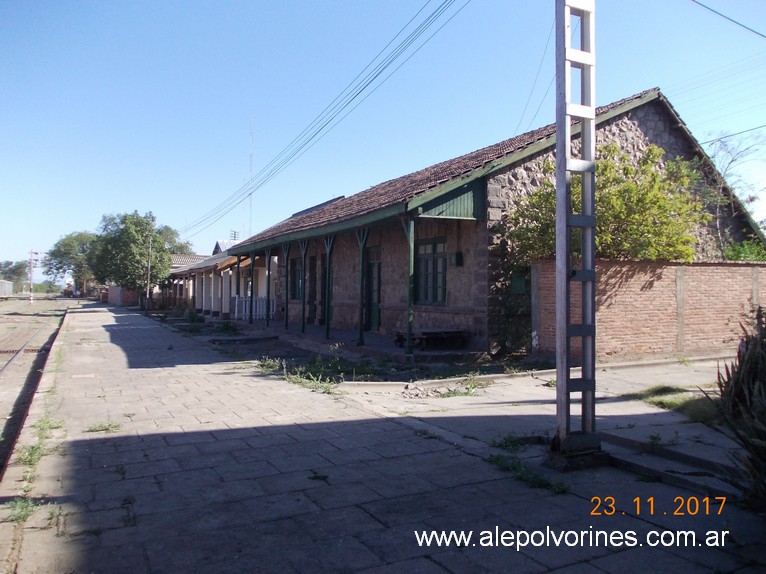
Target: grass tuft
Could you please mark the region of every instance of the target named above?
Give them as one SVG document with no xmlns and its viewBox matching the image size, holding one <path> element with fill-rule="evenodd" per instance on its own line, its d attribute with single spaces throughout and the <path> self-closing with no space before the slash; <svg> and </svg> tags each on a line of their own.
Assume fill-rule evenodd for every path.
<svg viewBox="0 0 766 574">
<path fill-rule="evenodd" d="M 91 426 L 86 429 L 86 432 L 93 433 L 102 432 L 109 433 L 113 433 L 118 431 L 121 427 L 120 423 L 110 422 L 100 423 Z"/>
</svg>

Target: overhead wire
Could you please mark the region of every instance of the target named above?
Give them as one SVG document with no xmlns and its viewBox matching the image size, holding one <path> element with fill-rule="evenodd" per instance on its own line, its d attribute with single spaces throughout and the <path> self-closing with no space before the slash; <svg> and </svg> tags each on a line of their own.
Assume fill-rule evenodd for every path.
<svg viewBox="0 0 766 574">
<path fill-rule="evenodd" d="M 765 39 L 766 39 L 766 35 L 722 13 L 708 6 L 697 0 L 691 0 L 692 2 L 737 25 Z"/>
<path fill-rule="evenodd" d="M 342 116 L 336 120 L 334 124 L 320 135 L 307 147 L 301 151 L 299 155 L 295 156 L 285 167 L 290 165 L 322 139 L 329 134 L 332 129 L 342 121 L 367 99 L 372 95 L 392 76 L 414 56 L 432 38 L 473 0 L 466 0 L 466 2 L 423 43 L 416 49 L 412 53 L 373 88 L 358 102 Z"/>
<path fill-rule="evenodd" d="M 353 92 L 354 82 L 368 70 L 379 57 L 428 5 L 432 0 L 428 0 L 393 38 L 335 98 L 322 112 L 318 115 L 288 144 L 248 182 L 208 213 L 183 228 L 181 232 L 188 233 L 195 228 L 204 227 L 188 237 L 194 236 L 220 219 L 273 177 L 275 168 L 285 156 L 289 156 L 294 149 L 299 148 L 303 138 L 310 137 L 312 130 L 316 130 L 319 122 L 340 105 L 338 101 L 348 97 L 348 92 Z M 448 6 L 455 0 L 446 0 L 428 17 L 430 18 L 441 9 Z"/>
<path fill-rule="evenodd" d="M 392 50 L 381 59 L 380 57 L 426 8 L 431 0 L 428 0 L 408 22 L 349 84 L 336 97 L 324 110 L 248 182 L 209 212 L 180 230 L 188 237 L 192 237 L 215 223 L 292 163 L 339 123 L 338 116 L 355 101 L 398 59 L 433 26 L 457 0 L 445 0 L 434 10 Z M 418 51 L 461 10 L 471 1 L 467 0 L 450 18 L 409 55 L 405 61 L 385 78 L 363 99 L 340 119 L 343 119 Z"/>
<path fill-rule="evenodd" d="M 716 142 L 720 141 L 747 133 L 766 128 L 766 124 L 762 125 L 758 126 L 733 133 L 724 135 L 707 141 L 701 142 L 700 141 L 701 145 L 705 145 Z"/>
<path fill-rule="evenodd" d="M 321 140 L 380 87 L 424 46 L 472 0 L 468 0 L 402 62 L 380 81 L 381 76 L 430 28 L 437 22 L 456 0 L 445 0 L 435 9 L 391 51 L 375 64 L 388 49 L 430 4 L 431 0 L 427 1 L 415 14 L 344 89 L 285 147 L 251 179 L 209 212 L 180 230 L 190 238 L 211 226 L 283 171 Z M 715 81 L 712 72 L 678 85 L 678 93 L 694 92 Z M 531 100 L 549 45 L 552 33 L 551 29 L 528 97 L 516 129 L 518 130 Z M 763 34 L 723 14 L 696 0 L 691 0 L 696 4 L 766 39 Z M 555 74 L 547 88 L 527 128 L 528 131 L 537 117 L 555 81 Z M 725 69 L 732 75 L 740 74 L 730 66 Z M 748 66 L 749 62 L 742 59 L 742 68 Z M 753 131 L 761 128 L 753 128 L 744 132 Z M 720 74 L 716 79 L 720 82 Z"/>
<path fill-rule="evenodd" d="M 555 28 L 555 17 L 551 24 L 551 25 L 545 47 L 541 56 L 532 86 L 517 124 L 514 130 L 514 135 L 517 135 L 520 126 L 526 113 L 528 106 L 530 102 L 540 74 L 545 58 L 547 54 L 554 28 Z"/>
</svg>

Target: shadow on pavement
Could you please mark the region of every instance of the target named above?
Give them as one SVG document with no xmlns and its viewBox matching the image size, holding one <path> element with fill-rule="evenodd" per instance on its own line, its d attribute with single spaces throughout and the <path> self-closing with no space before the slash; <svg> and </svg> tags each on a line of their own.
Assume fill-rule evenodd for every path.
<svg viewBox="0 0 766 574">
<path fill-rule="evenodd" d="M 358 572 L 362 571 L 433 572 L 540 572 L 577 564 L 610 572 L 731 571 L 749 564 L 762 550 L 766 521 L 729 503 L 719 517 L 715 503 L 708 514 L 670 516 L 677 506 L 674 497 L 698 496 L 661 483 L 644 482 L 632 475 L 607 467 L 560 475 L 539 466 L 544 447 L 521 447 L 513 452 L 488 449 L 468 452 L 433 434 L 415 430 L 397 420 L 367 419 L 225 428 L 224 424 L 198 423 L 208 428 L 193 432 L 141 432 L 142 418 L 136 415 L 121 425 L 119 433 L 65 441 L 39 465 L 36 489 L 48 492 L 40 497 L 47 504 L 26 527 L 18 573 L 40 570 L 84 572 Z M 633 532 L 639 542 L 654 529 L 694 530 L 699 538 L 711 530 L 732 532 L 724 548 L 641 548 L 607 544 L 593 532 Z M 480 545 L 480 532 L 547 530 L 584 532 L 581 544 L 502 546 L 495 538 L 492 548 Z M 550 484 L 534 489 L 486 460 L 493 453 L 519 460 L 530 475 L 566 483 L 571 493 L 558 495 Z M 472 530 L 475 538 L 467 545 L 418 545 L 415 531 Z M 593 516 L 593 497 L 615 496 L 616 515 Z M 645 502 L 653 497 L 655 514 L 636 511 L 636 497 Z M 436 419 L 436 425 L 451 429 L 454 421 Z M 506 417 L 507 428 L 514 429 L 514 421 Z"/>
</svg>

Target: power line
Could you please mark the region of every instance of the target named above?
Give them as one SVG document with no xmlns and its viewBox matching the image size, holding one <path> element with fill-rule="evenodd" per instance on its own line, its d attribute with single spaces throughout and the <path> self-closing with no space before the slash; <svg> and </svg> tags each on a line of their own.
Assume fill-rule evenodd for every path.
<svg viewBox="0 0 766 574">
<path fill-rule="evenodd" d="M 765 39 L 766 39 L 766 35 L 753 29 L 738 21 L 702 3 L 697 0 L 690 0 L 694 3 L 706 9 L 727 20 L 757 35 Z"/>
<path fill-rule="evenodd" d="M 528 131 L 532 129 L 532 125 L 540 111 L 555 81 L 556 77 L 554 73 L 542 98 L 535 112 L 526 129 Z M 573 29 L 571 33 L 573 39 L 579 29 L 580 23 L 580 19 L 578 18 Z"/>
<path fill-rule="evenodd" d="M 543 51 L 531 88 L 518 122 L 514 131 L 514 135 L 517 135 L 520 126 L 526 113 L 528 106 L 530 102 L 540 74 L 549 46 L 552 35 L 555 25 L 555 18 L 551 25 L 549 33 L 544 50 Z"/>
<path fill-rule="evenodd" d="M 358 88 L 360 84 L 353 85 L 372 65 L 380 56 L 426 7 L 431 0 L 427 0 L 423 6 L 394 37 L 336 97 L 286 146 L 271 160 L 247 183 L 209 212 L 185 227 L 181 230 L 187 233 L 196 228 L 203 227 L 190 237 L 195 235 L 219 220 L 272 178 L 281 170 L 284 158 L 289 158 L 302 149 L 306 144 L 306 140 L 311 141 L 317 132 L 323 128 L 321 123 L 327 116 L 337 112 L 338 107 L 343 107 L 343 102 L 348 98 L 353 96 L 354 90 Z M 434 13 L 438 11 L 446 4 L 455 0 L 446 0 Z"/>
<path fill-rule="evenodd" d="M 331 126 L 314 141 L 309 146 L 304 149 L 287 164 L 283 167 L 287 168 L 290 165 L 328 134 L 333 129 L 374 93 L 392 76 L 413 57 L 443 28 L 469 4 L 472 0 L 466 0 L 466 2 L 445 22 L 435 31 L 428 37 L 426 41 L 417 48 L 402 62 L 384 78 L 373 88 L 358 102 L 342 116 Z"/>
<path fill-rule="evenodd" d="M 181 230 L 188 237 L 192 237 L 215 223 L 289 166 L 340 122 L 426 44 L 440 30 L 468 4 L 469 0 L 417 48 L 395 69 L 375 86 L 369 93 L 344 115 L 338 120 L 338 116 L 355 101 L 398 59 L 437 22 L 457 0 L 445 0 L 435 9 L 391 51 L 380 59 L 381 54 L 401 35 L 427 6 L 431 0 L 427 0 L 425 4 L 395 36 L 321 113 L 247 183 L 210 211 Z"/>
<path fill-rule="evenodd" d="M 744 130 L 734 133 L 718 137 L 701 143 L 701 145 L 705 145 L 711 143 L 724 140 L 729 138 L 747 133 L 761 129 L 766 128 L 766 124 L 764 124 L 759 126 Z"/>
</svg>

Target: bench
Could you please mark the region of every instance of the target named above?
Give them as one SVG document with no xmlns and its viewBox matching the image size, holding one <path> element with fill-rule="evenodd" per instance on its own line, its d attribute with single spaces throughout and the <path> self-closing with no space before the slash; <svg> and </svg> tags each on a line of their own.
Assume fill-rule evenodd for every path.
<svg viewBox="0 0 766 574">
<path fill-rule="evenodd" d="M 413 345 L 420 350 L 426 350 L 427 347 L 432 347 L 456 349 L 465 347 L 469 336 L 467 332 L 460 330 L 432 329 L 421 329 L 412 333 Z M 407 336 L 407 331 L 396 331 L 395 344 L 399 347 L 404 347 Z"/>
</svg>

